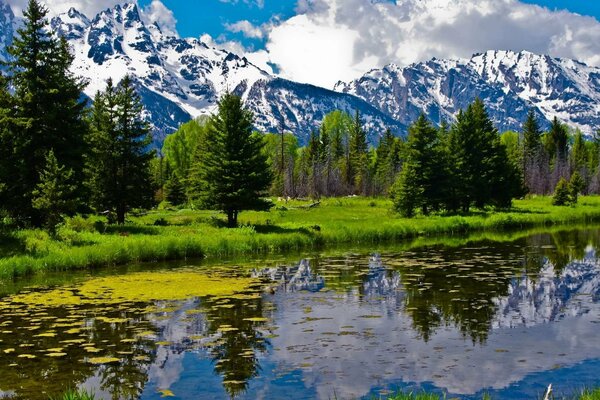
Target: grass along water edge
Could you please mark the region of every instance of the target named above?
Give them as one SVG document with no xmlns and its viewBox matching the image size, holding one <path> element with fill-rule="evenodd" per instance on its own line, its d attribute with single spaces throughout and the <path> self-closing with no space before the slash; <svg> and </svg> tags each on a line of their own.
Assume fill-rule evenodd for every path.
<svg viewBox="0 0 600 400">
<path fill-rule="evenodd" d="M 269 213 L 245 212 L 241 214 L 240 228 L 230 229 L 222 227 L 222 217 L 214 211 L 176 210 L 168 211 L 153 211 L 141 216 L 133 217 L 125 226 L 106 226 L 96 217 L 87 218 L 77 217 L 66 222 L 54 238 L 39 230 L 26 230 L 0 233 L 0 279 L 45 272 L 117 265 L 136 262 L 178 260 L 203 257 L 222 258 L 240 255 L 263 254 L 325 248 L 338 245 L 366 245 L 398 242 L 417 238 L 478 232 L 498 232 L 600 222 L 600 196 L 581 197 L 579 204 L 573 207 L 557 207 L 551 205 L 551 197 L 540 197 L 515 201 L 514 207 L 506 211 L 478 211 L 463 215 L 443 215 L 421 216 L 411 219 L 402 218 L 391 211 L 391 203 L 388 199 L 352 198 L 334 198 L 322 200 L 318 207 L 308 207 L 309 202 L 293 201 L 278 204 Z"/>
</svg>

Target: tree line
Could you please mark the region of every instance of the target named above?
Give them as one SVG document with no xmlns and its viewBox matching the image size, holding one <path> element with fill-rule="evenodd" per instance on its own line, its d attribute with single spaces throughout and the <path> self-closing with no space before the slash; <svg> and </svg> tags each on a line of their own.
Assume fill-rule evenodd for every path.
<svg viewBox="0 0 600 400">
<path fill-rule="evenodd" d="M 360 112 L 352 114 L 337 109 L 326 115 L 318 128 L 311 132 L 306 145 L 300 146 L 297 137 L 286 132 L 264 134 L 253 131 L 253 117 L 238 96 L 227 93 L 219 100 L 217 114 L 192 120 L 167 138 L 161 151 L 156 153 L 150 149 L 150 131 L 134 81 L 128 77 L 117 83 L 108 81 L 104 90 L 97 93 L 91 106 L 82 95 L 86 82 L 70 72 L 73 61 L 67 42 L 50 31 L 47 20 L 47 9 L 35 0 L 30 0 L 24 15 L 24 22 L 10 48 L 6 74 L 0 74 L 0 210 L 18 225 L 55 227 L 65 215 L 80 213 L 103 213 L 113 222 L 125 224 L 127 213 L 137 208 L 150 208 L 163 202 L 176 206 L 184 204 L 223 211 L 227 216 L 229 226 L 236 226 L 239 212 L 246 209 L 267 210 L 273 205 L 265 199 L 269 196 L 319 199 L 323 196 L 391 196 L 396 210 L 406 216 L 436 212 L 466 212 L 472 207 L 510 207 L 513 198 L 529 194 L 548 194 L 557 189 L 557 205 L 576 202 L 578 193 L 600 193 L 600 134 L 588 141 L 579 130 L 573 133 L 555 118 L 548 132 L 543 132 L 532 110 L 520 132 L 497 132 L 481 101 L 477 100 L 459 114 L 454 122 L 436 127 L 422 114 L 410 127 L 407 139 L 398 138 L 389 130 L 385 131 L 376 146 L 370 146 Z"/>
<path fill-rule="evenodd" d="M 148 149 L 150 142 L 150 128 L 143 116 L 141 101 L 130 78 L 126 77 L 118 83 L 108 82 L 105 90 L 97 94 L 91 107 L 82 94 L 87 82 L 70 72 L 73 61 L 67 42 L 50 31 L 47 18 L 48 9 L 35 0 L 30 0 L 24 12 L 24 22 L 8 50 L 10 58 L 6 65 L 7 73 L 0 76 L 0 211 L 17 225 L 38 227 L 43 226 L 53 230 L 65 215 L 94 212 L 106 213 L 113 222 L 124 223 L 126 213 L 133 208 L 152 206 L 153 191 L 149 165 L 154 156 Z"/>
</svg>

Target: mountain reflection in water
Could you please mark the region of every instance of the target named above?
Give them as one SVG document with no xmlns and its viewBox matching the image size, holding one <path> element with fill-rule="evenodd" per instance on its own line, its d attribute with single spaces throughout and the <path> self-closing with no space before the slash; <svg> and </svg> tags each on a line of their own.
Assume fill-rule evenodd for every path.
<svg viewBox="0 0 600 400">
<path fill-rule="evenodd" d="M 534 398 L 549 382 L 562 389 L 554 374 L 576 368 L 563 390 L 600 384 L 600 349 L 597 345 L 597 324 L 600 320 L 600 263 L 596 256 L 600 235 L 597 229 L 538 235 L 507 242 L 476 241 L 458 246 L 425 246 L 395 253 L 388 250 L 375 255 L 347 254 L 337 257 L 315 257 L 268 267 L 249 261 L 250 269 L 221 267 L 175 269 L 158 272 L 168 278 L 192 271 L 235 281 L 251 278 L 248 285 L 230 293 L 163 300 L 118 299 L 109 303 L 84 299 L 82 284 L 26 289 L 17 295 L 0 298 L 0 398 L 45 399 L 75 385 L 94 390 L 101 399 L 139 398 L 156 400 L 170 391 L 178 398 L 354 398 L 379 394 L 380 389 L 398 388 L 439 390 L 463 398 L 476 398 L 484 391 L 495 393 L 494 398 Z M 47 298 L 53 301 L 26 304 L 27 298 Z"/>
</svg>

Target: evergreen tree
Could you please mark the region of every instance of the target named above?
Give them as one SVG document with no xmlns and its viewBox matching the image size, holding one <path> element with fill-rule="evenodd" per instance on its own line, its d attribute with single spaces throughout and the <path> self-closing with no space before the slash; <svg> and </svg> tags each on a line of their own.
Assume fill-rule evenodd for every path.
<svg viewBox="0 0 600 400">
<path fill-rule="evenodd" d="M 554 118 L 549 133 L 551 150 L 550 153 L 554 157 L 560 162 L 564 162 L 567 157 L 568 147 L 568 136 L 567 127 L 560 122 L 555 116 Z"/>
<path fill-rule="evenodd" d="M 73 194 L 76 190 L 76 186 L 72 184 L 73 171 L 59 165 L 53 151 L 50 151 L 46 157 L 46 165 L 44 169 L 40 174 L 40 179 L 32 194 L 33 198 L 32 203 L 33 207 L 40 212 L 44 219 L 43 224 L 49 231 L 54 232 L 56 227 L 63 221 L 64 215 L 73 215 L 76 205 Z"/>
<path fill-rule="evenodd" d="M 535 160 L 537 158 L 542 146 L 541 139 L 541 130 L 533 109 L 530 109 L 526 120 L 523 126 L 523 159 L 525 163 Z"/>
<path fill-rule="evenodd" d="M 389 129 L 387 129 L 380 141 L 375 153 L 374 177 L 375 191 L 379 194 L 387 192 L 395 180 L 401 164 L 400 149 L 400 140 L 395 137 Z"/>
<path fill-rule="evenodd" d="M 410 218 L 415 215 L 415 210 L 423 204 L 423 188 L 418 181 L 419 171 L 415 163 L 409 160 L 404 163 L 403 169 L 398 178 L 391 188 L 390 191 L 390 196 L 393 202 L 393 207 L 396 212 L 400 213 L 403 217 Z"/>
<path fill-rule="evenodd" d="M 184 204 L 187 200 L 185 188 L 182 182 L 177 173 L 173 173 L 166 183 L 164 188 L 165 192 L 165 197 L 168 202 L 172 205 L 177 206 Z"/>
<path fill-rule="evenodd" d="M 12 216 L 22 221 L 28 221 L 34 225 L 40 225 L 45 217 L 32 204 L 33 192 L 41 178 L 39 172 L 46 166 L 46 155 L 52 149 L 59 164 L 73 171 L 73 180 L 78 188 L 82 188 L 83 174 L 83 156 L 86 151 L 85 140 L 87 126 L 84 116 L 86 103 L 81 100 L 81 93 L 85 85 L 83 81 L 69 72 L 73 60 L 66 41 L 57 39 L 49 32 L 46 8 L 35 0 L 30 0 L 24 14 L 24 24 L 18 31 L 13 43 L 8 49 L 11 56 L 8 65 L 10 83 L 14 90 L 12 109 L 9 116 L 12 121 L 6 123 L 11 129 L 3 129 L 10 147 L 9 155 L 0 159 L 0 169 L 10 176 L 13 183 L 7 185 L 0 195 L 0 201 Z M 73 191 L 73 202 L 77 198 L 81 198 L 84 194 L 81 190 Z"/>
<path fill-rule="evenodd" d="M 393 195 L 394 199 L 398 202 L 395 206 L 403 215 L 410 216 L 414 212 L 412 208 L 417 206 L 426 215 L 433 210 L 438 210 L 445 199 L 445 190 L 447 177 L 442 144 L 438 130 L 432 125 L 422 113 L 409 130 L 409 135 L 406 147 L 406 161 Z"/>
<path fill-rule="evenodd" d="M 366 133 L 362 127 L 362 124 L 359 111 L 357 110 L 353 121 L 350 127 L 349 158 L 347 173 L 348 184 L 352 187 L 355 194 L 365 194 L 365 188 L 368 171 L 367 172 L 368 161 L 367 157 L 368 151 L 368 146 Z"/>
<path fill-rule="evenodd" d="M 98 211 L 108 211 L 116 216 L 117 224 L 124 224 L 126 213 L 134 208 L 151 206 L 152 200 L 152 187 L 150 165 L 153 153 L 147 150 L 151 140 L 149 125 L 143 118 L 141 101 L 134 89 L 131 79 L 127 76 L 115 87 L 110 79 L 105 90 L 96 95 L 93 108 L 91 141 L 92 151 L 88 163 L 93 204 Z"/>
<path fill-rule="evenodd" d="M 576 170 L 571 177 L 568 187 L 570 198 L 570 202 L 573 204 L 577 204 L 579 195 L 583 190 L 585 186 L 585 183 L 583 179 L 580 174 Z"/>
<path fill-rule="evenodd" d="M 269 210 L 273 204 L 263 198 L 271 183 L 272 175 L 262 149 L 262 137 L 252 134 L 253 114 L 244 108 L 241 98 L 228 92 L 218 102 L 218 113 L 211 117 L 205 146 L 200 147 L 196 159 L 199 163 L 192 179 L 198 201 L 204 207 L 223 211 L 227 215 L 229 227 L 237 227 L 238 213 L 243 210 Z"/>
<path fill-rule="evenodd" d="M 562 206 L 569 205 L 571 201 L 571 194 L 569 188 L 569 183 L 563 178 L 561 178 L 558 183 L 555 189 L 554 195 L 552 200 L 552 204 L 556 206 Z"/>
<path fill-rule="evenodd" d="M 510 206 L 512 199 L 522 193 L 522 185 L 518 171 L 509 161 L 506 149 L 502 144 L 498 133 L 487 113 L 484 104 L 480 99 L 476 99 L 464 112 L 460 112 L 450 134 L 450 143 L 449 147 L 453 172 L 453 198 L 449 199 L 448 208 L 454 207 L 459 203 L 465 212 L 473 205 L 480 208 L 490 204 L 502 207 Z"/>
</svg>

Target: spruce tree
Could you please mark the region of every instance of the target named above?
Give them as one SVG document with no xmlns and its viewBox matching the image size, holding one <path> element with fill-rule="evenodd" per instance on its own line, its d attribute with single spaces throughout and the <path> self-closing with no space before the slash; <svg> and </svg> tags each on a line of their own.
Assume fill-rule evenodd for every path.
<svg viewBox="0 0 600 400">
<path fill-rule="evenodd" d="M 571 194 L 569 188 L 569 184 L 565 178 L 561 178 L 558 183 L 555 189 L 554 195 L 552 200 L 552 204 L 556 206 L 563 206 L 571 204 Z"/>
<path fill-rule="evenodd" d="M 396 206 L 406 217 L 414 212 L 409 208 L 414 207 L 421 208 L 422 213 L 426 215 L 431 211 L 438 210 L 445 199 L 446 180 L 447 176 L 442 144 L 438 130 L 436 130 L 422 113 L 409 129 L 409 134 L 405 152 L 406 160 L 404 167 L 399 179 L 400 183 L 395 188 L 394 198 L 399 202 Z M 404 198 L 411 195 L 411 199 Z M 407 187 L 411 185 L 415 187 Z"/>
<path fill-rule="evenodd" d="M 541 149 L 542 144 L 541 141 L 541 130 L 533 109 L 530 109 L 528 113 L 527 118 L 523 126 L 523 158 L 525 163 L 531 162 L 537 158 Z"/>
<path fill-rule="evenodd" d="M 571 204 L 577 204 L 579 195 L 583 190 L 585 186 L 585 182 L 579 173 L 579 172 L 575 171 L 572 175 L 568 186 Z"/>
<path fill-rule="evenodd" d="M 400 213 L 403 217 L 410 218 L 414 216 L 417 208 L 422 206 L 424 198 L 423 193 L 423 186 L 418 182 L 419 170 L 415 163 L 409 160 L 403 164 L 403 169 L 395 183 L 392 186 L 390 190 L 390 196 L 393 202 L 393 207 L 396 212 Z"/>
<path fill-rule="evenodd" d="M 68 170 L 63 166 L 59 165 L 53 151 L 50 151 L 46 157 L 46 165 L 44 169 L 40 174 L 40 179 L 32 194 L 33 198 L 32 203 L 33 207 L 43 215 L 42 225 L 53 233 L 58 225 L 62 222 L 65 215 L 73 215 L 76 205 L 73 194 L 76 190 L 76 186 L 72 184 L 73 170 Z"/>
<path fill-rule="evenodd" d="M 175 171 L 167 181 L 164 188 L 166 200 L 172 205 L 177 206 L 181 205 L 185 203 L 187 199 L 184 186 L 181 180 Z"/>
<path fill-rule="evenodd" d="M 117 224 L 124 224 L 126 215 L 132 208 L 149 207 L 152 203 L 152 186 L 150 170 L 150 163 L 154 154 L 147 149 L 151 142 L 150 127 L 143 117 L 141 101 L 134 88 L 130 78 L 126 77 L 115 87 L 110 79 L 105 90 L 96 95 L 93 109 L 91 143 L 92 151 L 88 163 L 90 179 L 89 183 L 94 207 L 99 211 L 106 211 L 115 215 Z"/>
<path fill-rule="evenodd" d="M 218 112 L 210 118 L 209 127 L 205 145 L 199 148 L 196 160 L 199 163 L 192 178 L 192 182 L 198 202 L 203 207 L 222 211 L 226 214 L 229 227 L 237 227 L 239 211 L 247 210 L 266 211 L 272 207 L 272 203 L 264 198 L 272 180 L 272 174 L 267 163 L 266 157 L 262 151 L 262 137 L 252 134 L 253 116 L 251 112 L 245 109 L 241 97 L 227 92 L 218 103 Z"/>
<path fill-rule="evenodd" d="M 348 184 L 352 187 L 354 194 L 365 193 L 365 187 L 368 173 L 367 169 L 368 163 L 368 146 L 366 133 L 363 129 L 359 111 L 356 110 L 354 119 L 350 127 L 349 158 L 349 162 L 347 172 Z"/>
<path fill-rule="evenodd" d="M 1 169 L 8 173 L 14 183 L 8 185 L 0 195 L 0 201 L 13 216 L 23 222 L 28 221 L 34 225 L 40 225 L 45 217 L 32 205 L 33 191 L 41 178 L 39 172 L 46 166 L 46 155 L 52 149 L 59 164 L 73 171 L 73 180 L 80 189 L 83 178 L 83 156 L 86 151 L 85 138 L 87 127 L 84 116 L 86 103 L 80 97 L 85 84 L 81 79 L 74 76 L 69 70 L 73 61 L 66 41 L 55 38 L 48 29 L 47 9 L 36 0 L 30 0 L 24 14 L 24 24 L 18 31 L 13 43 L 8 49 L 11 56 L 8 65 L 10 84 L 14 89 L 13 105 L 10 115 L 10 129 L 4 132 L 9 135 L 10 151 L 8 156 L 0 160 Z M 73 201 L 85 194 L 78 190 L 73 193 Z"/>
<path fill-rule="evenodd" d="M 551 151 L 552 156 L 557 158 L 559 162 L 563 162 L 567 159 L 568 145 L 568 136 L 567 127 L 560 122 L 557 117 L 554 117 L 549 133 L 550 137 Z"/>
<path fill-rule="evenodd" d="M 465 212 L 473 205 L 479 208 L 489 205 L 504 207 L 510 206 L 513 198 L 521 194 L 523 186 L 517 168 L 509 162 L 506 149 L 502 144 L 498 133 L 487 113 L 484 104 L 480 99 L 476 99 L 464 112 L 460 111 L 456 122 L 452 127 L 449 140 L 449 148 L 453 173 L 452 181 L 453 191 L 453 196 L 449 199 L 448 208 L 456 207 L 459 203 Z"/>
</svg>

